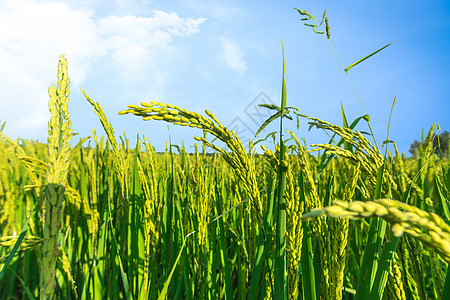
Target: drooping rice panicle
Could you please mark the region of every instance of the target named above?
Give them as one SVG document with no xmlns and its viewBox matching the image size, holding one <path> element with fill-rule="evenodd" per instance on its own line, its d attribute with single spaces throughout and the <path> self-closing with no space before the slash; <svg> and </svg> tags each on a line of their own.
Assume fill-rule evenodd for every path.
<svg viewBox="0 0 450 300">
<path fill-rule="evenodd" d="M 114 155 L 115 169 L 118 175 L 120 184 L 121 184 L 121 188 L 123 193 L 123 197 L 125 197 L 127 185 L 126 184 L 126 171 L 125 160 L 124 155 L 125 155 L 124 151 L 119 151 L 119 147 L 115 135 L 114 130 L 111 124 L 107 118 L 101 106 L 98 102 L 96 104 L 81 88 L 81 91 L 87 100 L 94 108 L 95 112 L 98 116 L 105 131 L 106 132 Z"/>
<path fill-rule="evenodd" d="M 205 137 L 195 137 L 195 139 L 202 142 L 207 146 L 221 153 L 223 157 L 235 171 L 241 180 L 250 198 L 250 202 L 257 219 L 261 222 L 262 205 L 258 188 L 256 184 L 256 173 L 255 166 L 251 160 L 244 147 L 234 131 L 230 132 L 227 128 L 223 126 L 213 114 L 207 110 L 205 112 L 209 118 L 204 117 L 195 112 L 191 112 L 176 106 L 155 101 L 150 101 L 150 103 L 142 102 L 141 106 L 133 105 L 128 105 L 129 109 L 119 112 L 120 115 L 131 113 L 137 116 L 141 116 L 145 121 L 150 120 L 158 120 L 163 121 L 177 125 L 186 126 L 202 129 L 205 133 L 209 133 L 227 145 L 231 152 L 226 152 L 221 148 L 207 141 Z M 248 153 L 252 152 L 251 145 Z"/>
<path fill-rule="evenodd" d="M 450 226 L 446 224 L 444 220 L 434 213 L 429 213 L 410 205 L 395 200 L 385 199 L 365 202 L 355 201 L 348 203 L 341 201 L 335 200 L 332 206 L 321 209 L 315 209 L 301 217 L 304 221 L 314 217 L 325 215 L 333 217 L 339 217 L 351 219 L 359 219 L 367 217 L 381 217 L 391 224 L 391 229 L 395 236 L 400 236 L 405 233 L 417 239 L 435 251 L 448 263 L 450 263 Z"/>
</svg>

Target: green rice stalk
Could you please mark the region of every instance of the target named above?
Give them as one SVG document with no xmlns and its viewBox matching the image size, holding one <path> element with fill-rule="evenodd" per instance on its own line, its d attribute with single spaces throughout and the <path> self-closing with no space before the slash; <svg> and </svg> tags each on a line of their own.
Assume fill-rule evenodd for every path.
<svg viewBox="0 0 450 300">
<path fill-rule="evenodd" d="M 277 166 L 279 178 L 277 209 L 276 238 L 274 273 L 274 299 L 278 300 L 287 299 L 288 295 L 288 281 L 287 274 L 286 251 L 286 194 L 286 177 L 288 162 L 285 157 L 286 150 L 283 138 L 283 119 L 281 116 L 280 121 L 280 139 L 279 146 L 280 152 L 279 161 L 279 165 Z M 284 46 L 283 49 L 282 95 L 281 100 L 281 112 L 284 112 L 286 105 L 286 94 L 285 71 Z"/>
<path fill-rule="evenodd" d="M 56 262 L 58 258 L 60 249 L 60 239 L 59 235 L 63 222 L 63 211 L 65 188 L 67 181 L 67 172 L 69 167 L 70 143 L 73 134 L 72 132 L 68 109 L 70 79 L 68 78 L 67 67 L 67 60 L 61 54 L 58 66 L 58 86 L 57 90 L 53 85 L 49 88 L 49 97 L 50 95 L 49 107 L 52 117 L 49 123 L 48 142 L 48 153 L 47 184 L 44 190 L 43 239 L 42 252 L 42 267 L 40 275 L 40 291 L 41 299 L 53 299 L 56 285 L 55 277 L 56 271 Z"/>
</svg>

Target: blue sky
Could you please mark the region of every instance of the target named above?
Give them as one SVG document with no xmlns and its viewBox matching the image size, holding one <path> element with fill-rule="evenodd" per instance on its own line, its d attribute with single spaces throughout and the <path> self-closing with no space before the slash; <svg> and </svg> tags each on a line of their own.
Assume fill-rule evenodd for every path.
<svg viewBox="0 0 450 300">
<path fill-rule="evenodd" d="M 373 1 L 282 1 L 86 1 L 9 1 L 0 0 L 0 117 L 0 121 L 8 121 L 4 132 L 10 136 L 45 141 L 49 117 L 47 88 L 56 82 L 58 55 L 64 53 L 68 60 L 71 80 L 70 109 L 73 130 L 82 137 L 92 135 L 92 127 L 101 135 L 103 130 L 92 108 L 80 92 L 81 86 L 93 100 L 100 102 L 118 135 L 125 133 L 134 144 L 136 134 L 144 134 L 159 151 L 164 150 L 166 140 L 178 145 L 184 140 L 188 150 L 192 150 L 193 136 L 203 134 L 198 130 L 151 121 L 146 123 L 131 115 L 118 116 L 117 112 L 132 104 L 153 100 L 169 103 L 200 113 L 208 109 L 226 126 L 236 129 L 243 141 L 253 136 L 266 112 L 255 106 L 262 102 L 279 103 L 281 94 L 282 42 L 285 50 L 288 105 L 298 107 L 301 113 L 342 125 L 341 101 L 349 121 L 364 114 L 349 79 L 353 82 L 366 113 L 370 115 L 373 129 L 379 144 L 386 139 L 388 119 L 393 99 L 397 96 L 390 127 L 390 139 L 396 141 L 400 151 L 408 154 L 409 145 L 435 122 L 444 130 L 450 130 L 450 94 L 449 81 L 450 57 L 450 3 L 446 1 Z M 325 36 L 316 34 L 302 23 L 294 7 L 307 10 L 319 19 L 326 8 L 331 28 L 331 43 L 345 66 L 395 40 L 394 44 L 349 71 L 347 77 Z M 294 121 L 286 125 L 300 137 L 305 137 L 308 144 L 325 142 L 329 139 L 322 131 L 309 131 L 304 120 L 297 131 Z M 263 133 L 262 137 L 278 128 L 275 124 Z M 367 132 L 367 127 L 362 123 L 357 129 Z"/>
</svg>

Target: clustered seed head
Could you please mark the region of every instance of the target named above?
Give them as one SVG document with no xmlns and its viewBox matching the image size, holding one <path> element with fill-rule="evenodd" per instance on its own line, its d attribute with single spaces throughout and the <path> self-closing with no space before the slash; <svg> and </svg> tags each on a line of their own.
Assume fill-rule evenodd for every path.
<svg viewBox="0 0 450 300">
<path fill-rule="evenodd" d="M 395 236 L 401 236 L 404 232 L 416 238 L 433 249 L 448 263 L 450 263 L 450 226 L 447 225 L 444 220 L 434 213 L 429 213 L 413 206 L 395 200 L 385 199 L 363 202 L 359 201 L 355 201 L 348 203 L 337 200 L 333 201 L 333 205 L 322 209 L 315 209 L 301 217 L 303 221 L 319 216 L 327 215 L 331 217 L 338 217 L 352 219 L 359 219 L 367 217 L 380 217 L 384 219 L 393 226 L 391 228 Z"/>
<path fill-rule="evenodd" d="M 344 157 L 350 160 L 355 164 L 360 164 L 362 171 L 370 175 L 369 179 L 373 186 L 375 186 L 378 169 L 382 166 L 384 160 L 379 150 L 365 137 L 359 131 L 334 125 L 320 119 L 311 117 L 305 115 L 299 114 L 299 116 L 312 120 L 311 125 L 324 130 L 329 130 L 343 138 L 349 144 L 354 147 L 355 151 L 352 152 L 334 145 L 326 144 L 313 144 L 312 147 L 317 147 L 311 151 L 325 150 L 330 153 Z M 384 170 L 383 182 L 386 187 L 390 185 L 393 190 L 397 189 L 397 184 L 387 170 Z"/>
<path fill-rule="evenodd" d="M 226 144 L 231 151 L 230 153 L 207 141 L 205 137 L 195 137 L 196 140 L 202 142 L 207 146 L 221 153 L 225 159 L 235 171 L 242 181 L 250 197 L 252 206 L 253 206 L 260 222 L 262 222 L 262 206 L 256 181 L 256 172 L 254 163 L 249 159 L 246 151 L 240 140 L 234 131 L 230 131 L 220 123 L 218 119 L 213 114 L 207 110 L 204 110 L 209 119 L 197 113 L 186 110 L 176 106 L 155 101 L 150 101 L 150 103 L 141 103 L 142 106 L 128 105 L 129 109 L 119 112 L 120 115 L 127 114 L 133 114 L 137 116 L 141 116 L 144 120 L 155 120 L 164 121 L 176 125 L 187 126 L 195 128 L 202 129 L 204 133 L 209 133 Z M 250 146 L 249 153 L 253 150 Z"/>
</svg>

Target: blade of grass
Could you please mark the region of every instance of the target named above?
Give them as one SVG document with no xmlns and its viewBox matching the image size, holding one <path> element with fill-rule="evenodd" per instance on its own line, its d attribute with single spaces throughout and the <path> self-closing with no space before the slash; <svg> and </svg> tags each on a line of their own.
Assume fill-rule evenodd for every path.
<svg viewBox="0 0 450 300">
<path fill-rule="evenodd" d="M 283 140 L 283 119 L 281 116 L 280 121 L 280 149 L 279 182 L 278 207 L 278 211 L 276 245 L 275 274 L 275 281 L 274 283 L 275 295 L 274 299 L 279 300 L 287 299 L 288 295 L 287 273 L 286 256 L 286 202 L 285 198 L 286 184 L 286 168 L 282 162 L 283 161 L 286 149 Z M 286 99 L 285 67 L 284 50 L 284 45 L 283 48 L 283 65 L 282 86 L 281 109 L 282 113 L 285 109 L 287 100 Z"/>
<path fill-rule="evenodd" d="M 374 284 L 371 291 L 369 300 L 375 300 L 382 299 L 389 274 L 389 271 L 391 267 L 392 261 L 393 263 L 394 254 L 400 241 L 400 237 L 394 237 L 393 240 L 385 244 L 379 259 L 377 273 L 375 277 Z"/>
<path fill-rule="evenodd" d="M 190 272 L 189 266 L 189 262 L 186 249 L 180 249 L 184 252 L 182 253 L 183 257 L 183 268 L 184 290 L 184 298 L 188 300 L 192 299 L 192 292 L 191 288 L 189 284 L 189 270 Z M 182 237 L 184 236 L 184 232 L 183 219 L 182 220 L 183 215 L 182 213 L 180 201 L 176 201 L 176 214 L 178 222 L 178 224 L 181 236 Z"/>
<path fill-rule="evenodd" d="M 446 275 L 444 286 L 441 299 L 450 299 L 450 266 L 447 266 L 447 270 Z"/>
<path fill-rule="evenodd" d="M 273 211 L 276 180 L 269 175 L 267 185 L 269 187 L 268 192 L 268 206 L 264 221 L 265 231 L 268 235 L 264 236 L 262 231 L 258 238 L 257 252 L 255 258 L 254 267 L 252 273 L 252 279 L 251 279 L 249 292 L 247 296 L 247 300 L 253 300 L 265 296 L 265 277 L 269 267 L 269 257 L 273 257 L 270 252 L 271 246 L 271 230 L 273 223 Z"/>
<path fill-rule="evenodd" d="M 302 284 L 302 289 L 303 299 L 310 299 L 312 300 L 317 299 L 314 263 L 312 244 L 311 232 L 308 221 L 302 223 L 303 229 L 302 250 L 301 254 L 301 258 L 302 278 L 301 276 Z M 298 184 L 300 188 L 300 203 L 304 203 L 306 205 L 305 189 L 303 175 L 303 171 L 300 171 L 299 179 Z"/>
<path fill-rule="evenodd" d="M 121 279 L 122 279 L 122 282 L 124 289 L 126 300 L 133 299 L 131 289 L 130 289 L 126 273 L 124 272 L 119 246 L 116 240 L 115 234 L 115 230 L 112 223 L 112 216 L 110 198 L 109 201 L 108 207 L 109 215 L 109 219 L 110 225 L 109 227 L 111 231 L 112 240 L 115 251 L 116 256 L 116 260 L 118 261 Z M 117 297 L 118 294 L 113 295 Z"/>
<path fill-rule="evenodd" d="M 185 247 L 187 238 L 195 232 L 192 232 L 188 234 L 184 239 L 181 249 L 178 254 L 174 264 L 170 272 L 162 290 L 159 296 L 158 295 L 158 300 L 164 300 L 166 296 L 173 274 L 174 273 L 179 261 L 184 248 Z"/>
<path fill-rule="evenodd" d="M 343 128 L 349 128 L 343 106 L 342 101 L 341 102 L 341 108 L 343 123 Z M 352 152 L 352 147 L 348 142 L 344 141 L 344 149 L 345 149 Z"/>
<path fill-rule="evenodd" d="M 447 204 L 448 201 L 443 192 L 444 188 L 444 187 L 441 182 L 437 173 L 437 171 L 435 171 L 435 177 L 436 185 L 438 193 L 440 210 L 441 211 L 441 215 L 445 222 L 450 225 L 450 213 L 449 208 Z"/>
<path fill-rule="evenodd" d="M 36 201 L 28 217 L 26 222 L 22 228 L 22 230 L 15 244 L 14 245 L 12 250 L 8 256 L 4 265 L 0 273 L 0 280 L 2 279 L 7 269 L 18 250 L 28 230 L 28 224 L 31 217 L 35 210 L 37 202 L 39 201 Z"/>
<path fill-rule="evenodd" d="M 34 299 L 32 300 L 36 299 L 33 295 L 33 294 L 24 281 L 12 270 L 11 271 L 15 276 L 21 283 L 25 291 L 26 296 L 27 294 L 28 299 Z"/>
<path fill-rule="evenodd" d="M 315 272 L 314 267 L 313 260 L 314 262 L 312 245 L 311 232 L 309 225 L 309 221 L 305 221 L 307 222 L 303 222 L 303 233 L 301 261 L 302 273 L 302 285 L 303 299 L 317 299 L 316 292 Z"/>
<path fill-rule="evenodd" d="M 362 62 L 379 52 L 381 51 L 396 41 L 394 41 L 384 46 L 368 55 L 355 62 L 344 69 L 345 72 L 347 73 L 349 70 L 357 65 Z"/>
<path fill-rule="evenodd" d="M 24 228 L 20 234 L 12 250 L 8 256 L 7 260 L 6 260 L 5 264 L 0 273 L 0 280 L 2 279 L 9 265 L 11 264 L 12 260 L 17 252 L 28 230 L 28 226 L 24 226 Z"/>
<path fill-rule="evenodd" d="M 225 230 L 224 225 L 223 218 L 218 219 L 219 237 L 219 242 L 220 244 L 219 249 L 221 265 L 223 266 L 223 272 L 225 287 L 225 299 L 233 299 L 232 281 L 230 268 L 229 261 L 227 254 L 225 240 Z M 223 189 L 222 184 L 218 182 L 218 176 L 216 168 L 215 171 L 215 180 L 216 206 L 217 214 L 221 215 L 223 211 L 223 201 L 221 193 Z"/>
<path fill-rule="evenodd" d="M 366 299 L 369 297 L 374 281 L 378 266 L 378 260 L 382 242 L 384 238 L 386 225 L 386 221 L 378 218 L 371 218 L 369 225 L 369 231 L 367 244 L 364 252 L 359 274 L 356 299 Z M 380 199 L 385 165 L 383 164 L 378 171 L 374 199 Z"/>
</svg>

